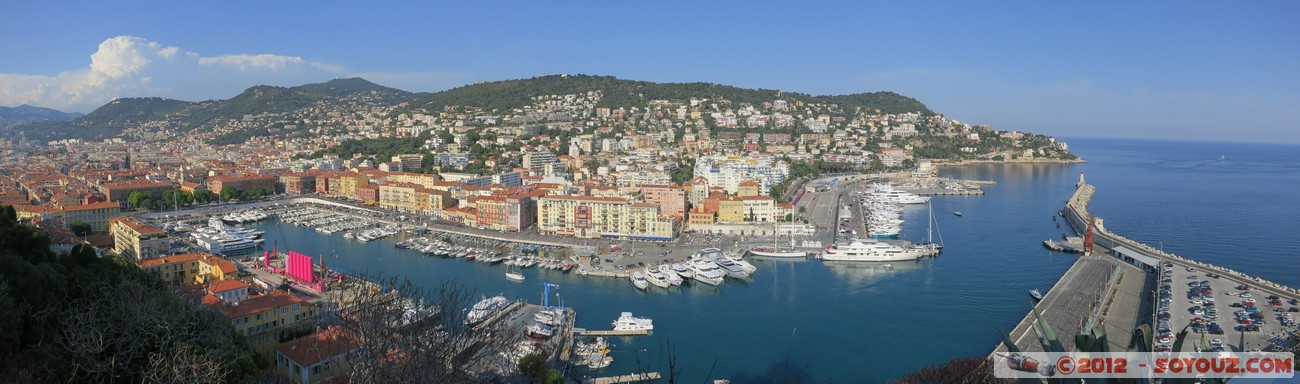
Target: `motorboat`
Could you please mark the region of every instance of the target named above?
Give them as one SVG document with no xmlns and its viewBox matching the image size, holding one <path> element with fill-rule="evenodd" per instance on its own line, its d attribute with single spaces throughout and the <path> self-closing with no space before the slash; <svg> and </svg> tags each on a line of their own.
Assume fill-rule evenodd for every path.
<svg viewBox="0 0 1300 384">
<path fill-rule="evenodd" d="M 637 288 L 643 290 L 647 289 L 649 284 L 644 275 L 639 271 L 635 271 L 630 277 L 632 284 Z"/>
<path fill-rule="evenodd" d="M 871 239 L 854 239 L 846 243 L 839 243 L 827 247 L 818 257 L 823 260 L 834 261 L 904 261 L 915 260 L 920 257 L 921 252 L 897 246 Z"/>
<path fill-rule="evenodd" d="M 1030 291 L 1029 292 L 1030 296 L 1037 301 L 1042 300 L 1043 296 L 1036 288 Z"/>
<path fill-rule="evenodd" d="M 685 280 L 689 280 L 693 278 L 695 274 L 693 269 L 687 264 L 679 263 L 673 263 L 671 266 L 674 272 L 678 274 L 681 278 Z"/>
<path fill-rule="evenodd" d="M 722 270 L 718 264 L 711 260 L 700 258 L 696 258 L 690 262 L 690 267 L 693 272 L 693 278 L 698 281 L 708 284 L 717 286 L 721 284 L 728 273 Z"/>
<path fill-rule="evenodd" d="M 649 331 L 653 331 L 653 324 L 651 319 L 645 318 L 634 317 L 631 312 L 622 312 L 619 318 L 614 321 L 612 325 L 614 331 L 641 331 L 639 330 Z"/>
<path fill-rule="evenodd" d="M 658 268 L 661 274 L 664 275 L 669 283 L 674 286 L 679 286 L 682 284 L 683 280 L 682 276 L 681 276 L 668 265 L 660 265 Z"/>
<path fill-rule="evenodd" d="M 508 306 L 509 302 L 503 295 L 498 295 L 492 297 L 483 299 L 474 305 L 470 310 L 465 321 L 468 324 L 477 324 L 500 312 Z"/>
<path fill-rule="evenodd" d="M 525 335 L 533 339 L 542 339 L 540 340 L 549 339 L 553 334 L 553 330 L 551 327 L 541 324 L 534 324 L 525 329 Z"/>
<path fill-rule="evenodd" d="M 726 276 L 738 279 L 743 279 L 749 277 L 749 272 L 729 258 L 724 255 L 720 249 L 714 248 L 706 248 L 698 252 L 696 257 L 701 259 L 710 260 L 720 267 L 724 271 Z"/>
<path fill-rule="evenodd" d="M 661 288 L 668 288 L 671 284 L 667 281 L 667 277 L 659 271 L 659 269 L 653 266 L 647 266 L 644 270 L 643 274 L 646 281 L 647 281 L 651 284 Z"/>
<path fill-rule="evenodd" d="M 538 312 L 534 315 L 534 320 L 538 323 L 549 325 L 556 325 L 558 322 L 558 316 L 554 312 L 547 310 L 542 311 Z"/>
</svg>

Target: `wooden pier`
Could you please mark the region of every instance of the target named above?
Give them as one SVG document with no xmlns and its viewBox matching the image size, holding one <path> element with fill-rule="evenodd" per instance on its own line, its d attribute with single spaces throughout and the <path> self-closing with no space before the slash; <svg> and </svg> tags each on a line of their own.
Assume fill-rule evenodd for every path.
<svg viewBox="0 0 1300 384">
<path fill-rule="evenodd" d="M 573 328 L 574 333 L 583 336 L 641 336 L 650 334 L 651 330 L 589 330 L 582 328 Z"/>
<path fill-rule="evenodd" d="M 652 381 L 657 381 L 662 378 L 660 373 L 656 372 L 642 372 L 640 373 L 636 373 L 617 376 L 604 377 L 600 377 L 588 380 L 587 383 L 598 384 L 611 384 L 632 383 Z"/>
</svg>

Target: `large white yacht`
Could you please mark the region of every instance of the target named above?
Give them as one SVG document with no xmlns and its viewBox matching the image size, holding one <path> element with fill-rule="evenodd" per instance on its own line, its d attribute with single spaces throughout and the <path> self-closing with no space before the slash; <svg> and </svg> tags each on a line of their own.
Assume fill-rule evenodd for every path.
<svg viewBox="0 0 1300 384">
<path fill-rule="evenodd" d="M 502 294 L 488 298 L 484 299 L 475 304 L 469 312 L 465 321 L 468 324 L 476 324 L 485 320 L 499 312 L 507 307 L 509 302 Z"/>
<path fill-rule="evenodd" d="M 653 324 L 651 319 L 634 317 L 631 312 L 622 312 L 620 317 L 613 322 L 613 330 L 618 331 L 644 330 L 649 331 L 653 330 Z"/>
<path fill-rule="evenodd" d="M 697 257 L 690 262 L 690 267 L 693 272 L 693 278 L 701 282 L 712 285 L 720 285 L 726 276 L 726 272 L 721 269 L 718 265 L 711 260 Z"/>
<path fill-rule="evenodd" d="M 211 253 L 218 254 L 257 247 L 265 241 L 259 238 L 250 238 L 232 234 L 222 233 L 206 234 L 208 233 L 193 233 L 192 236 L 197 243 Z"/>
<path fill-rule="evenodd" d="M 919 251 L 905 248 L 870 239 L 855 239 L 847 243 L 841 243 L 829 246 L 818 256 L 821 260 L 836 261 L 905 261 L 918 259 L 922 255 Z"/>
<path fill-rule="evenodd" d="M 707 248 L 699 251 L 696 257 L 699 258 L 712 261 L 716 264 L 724 271 L 726 276 L 738 279 L 744 279 L 749 277 L 750 272 L 745 270 L 745 268 L 736 263 L 731 259 L 726 257 L 724 253 L 719 248 Z"/>
</svg>

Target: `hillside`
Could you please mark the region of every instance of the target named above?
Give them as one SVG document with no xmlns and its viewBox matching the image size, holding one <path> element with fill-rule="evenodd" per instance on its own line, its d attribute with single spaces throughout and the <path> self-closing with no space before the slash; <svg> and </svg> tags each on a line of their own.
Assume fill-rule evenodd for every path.
<svg viewBox="0 0 1300 384">
<path fill-rule="evenodd" d="M 652 100 L 687 101 L 692 98 L 722 99 L 732 102 L 756 104 L 777 99 L 810 103 L 838 104 L 846 111 L 850 112 L 857 108 L 879 109 L 885 113 L 921 112 L 928 115 L 933 113 L 922 103 L 914 99 L 891 92 L 864 93 L 834 96 L 812 96 L 807 94 L 763 89 L 749 89 L 711 83 L 658 83 L 620 79 L 610 76 L 568 75 L 553 75 L 524 79 L 477 83 L 422 96 L 412 100 L 402 112 L 418 110 L 438 111 L 447 106 L 469 106 L 480 107 L 487 111 L 506 111 L 532 104 L 531 98 L 536 96 L 574 94 L 599 90 L 603 95 L 597 107 L 644 107 Z"/>
<path fill-rule="evenodd" d="M 186 101 L 152 97 L 148 98 L 122 98 L 116 99 L 79 118 L 66 121 L 47 121 L 16 125 L 6 129 L 6 136 L 22 131 L 27 138 L 40 141 L 49 141 L 73 138 L 88 140 L 100 140 L 117 136 L 123 129 L 142 123 L 154 121 L 164 121 L 175 114 L 194 104 Z"/>
<path fill-rule="evenodd" d="M 74 138 L 89 140 L 98 140 L 118 136 L 125 130 L 139 126 L 144 123 L 158 123 L 183 132 L 221 120 L 240 120 L 246 115 L 270 114 L 274 115 L 292 113 L 321 103 L 338 104 L 357 102 L 379 105 L 393 105 L 416 97 L 412 93 L 375 84 L 360 78 L 350 78 L 286 88 L 262 85 L 252 87 L 230 99 L 205 101 L 200 103 L 160 98 L 125 98 L 117 99 L 82 117 L 64 122 L 40 122 L 14 125 L 5 131 L 7 136 L 21 131 L 30 139 L 50 141 Z"/>
<path fill-rule="evenodd" d="M 26 105 L 21 105 L 17 107 L 6 107 L 0 106 L 0 128 L 6 127 L 19 124 L 42 121 L 62 121 L 74 119 L 83 115 L 79 113 L 69 113 L 47 108 L 37 107 Z"/>
</svg>

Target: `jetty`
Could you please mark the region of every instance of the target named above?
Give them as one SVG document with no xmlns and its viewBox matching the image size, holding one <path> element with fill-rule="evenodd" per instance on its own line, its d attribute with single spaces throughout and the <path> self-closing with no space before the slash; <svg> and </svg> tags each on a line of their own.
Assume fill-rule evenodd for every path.
<svg viewBox="0 0 1300 384">
<path fill-rule="evenodd" d="M 1158 321 L 1157 299 L 1161 286 L 1177 290 L 1180 285 L 1193 281 L 1216 292 L 1254 292 L 1256 297 L 1275 296 L 1283 302 L 1296 303 L 1300 298 L 1300 291 L 1225 268 L 1176 256 L 1108 231 L 1102 219 L 1089 214 L 1087 207 L 1097 188 L 1085 182 L 1082 172 L 1075 191 L 1060 214 L 1076 233 L 1086 234 L 1082 241 L 1044 242 L 1049 248 L 1054 244 L 1079 250 L 1083 254 L 1017 325 L 1007 335 L 1007 340 L 994 348 L 991 358 L 1007 351 L 1006 342 L 1014 343 L 1017 349 L 1027 352 L 1093 350 L 1104 349 L 1113 352 L 1129 351 L 1138 352 L 1155 350 L 1160 337 L 1151 337 Z M 1222 338 L 1226 346 L 1234 350 L 1282 348 L 1269 339 L 1269 334 L 1294 332 L 1296 327 L 1280 328 L 1277 322 L 1269 322 L 1258 330 L 1248 331 L 1226 330 L 1225 335 L 1204 335 L 1208 338 Z M 1191 308 L 1198 303 L 1189 303 L 1185 300 L 1170 300 L 1168 323 L 1175 331 L 1194 322 Z M 1221 313 L 1230 313 L 1229 304 L 1239 298 L 1231 295 L 1218 303 L 1206 302 L 1221 307 Z M 1193 351 L 1197 342 L 1182 343 L 1183 352 Z M 1219 316 L 1224 327 L 1232 327 L 1231 317 Z M 1284 305 L 1265 310 L 1277 313 L 1284 311 Z M 1191 334 L 1189 341 L 1202 336 Z M 1077 341 L 1090 345 L 1076 345 Z"/>
<path fill-rule="evenodd" d="M 583 382 L 590 384 L 619 384 L 626 383 L 649 382 L 657 381 L 662 378 L 660 372 L 641 372 L 639 373 L 628 374 L 616 376 L 602 377 L 589 379 Z"/>
<path fill-rule="evenodd" d="M 1059 240 L 1049 239 L 1044 241 L 1044 246 L 1052 251 L 1068 253 L 1084 253 L 1084 242 L 1083 238 L 1076 236 L 1069 236 L 1063 241 Z"/>
<path fill-rule="evenodd" d="M 650 330 L 643 329 L 629 330 L 590 330 L 583 328 L 573 328 L 573 332 L 581 336 L 641 336 L 650 334 Z"/>
</svg>

